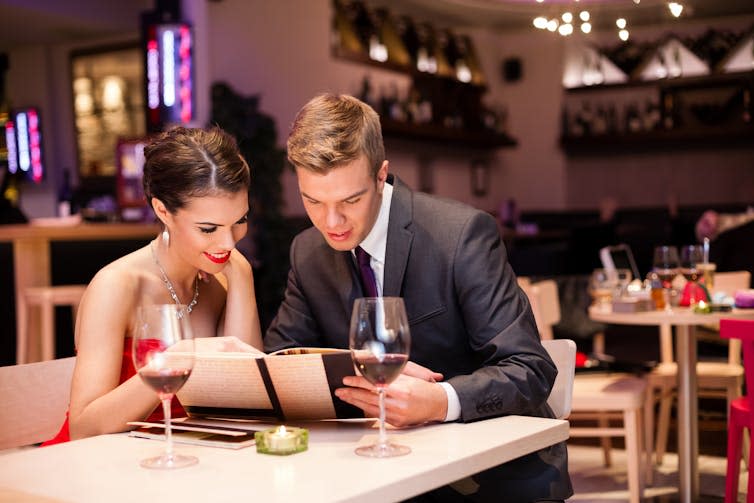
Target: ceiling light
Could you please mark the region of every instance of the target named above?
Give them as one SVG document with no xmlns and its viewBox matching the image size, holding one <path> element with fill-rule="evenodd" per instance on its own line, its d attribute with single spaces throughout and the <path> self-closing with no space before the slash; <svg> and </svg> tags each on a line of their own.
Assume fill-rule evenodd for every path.
<svg viewBox="0 0 754 503">
<path fill-rule="evenodd" d="M 557 20 L 557 19 L 552 18 L 554 19 L 549 20 L 547 25 L 547 29 L 552 32 L 555 32 L 558 28 L 559 24 Z"/>
<path fill-rule="evenodd" d="M 668 7 L 672 15 L 676 18 L 680 16 L 683 10 L 683 5 L 677 2 L 668 2 Z"/>
<path fill-rule="evenodd" d="M 627 41 L 629 37 L 629 33 L 628 30 L 624 29 L 621 29 L 618 34 L 620 39 L 625 42 L 626 41 Z"/>
<path fill-rule="evenodd" d="M 622 30 L 626 28 L 627 23 L 625 18 L 618 18 L 616 21 L 616 26 L 620 29 Z"/>
<path fill-rule="evenodd" d="M 588 11 L 581 11 L 579 15 L 580 19 L 585 22 L 589 21 L 590 17 L 590 15 Z"/>
<path fill-rule="evenodd" d="M 545 17 L 541 16 L 539 16 L 533 20 L 533 24 L 536 28 L 540 29 L 544 29 L 547 28 L 548 22 L 548 21 Z"/>
<path fill-rule="evenodd" d="M 558 32 L 563 36 L 567 36 L 572 34 L 573 32 L 573 27 L 571 24 L 567 23 L 562 25 L 558 28 Z"/>
<path fill-rule="evenodd" d="M 564 12 L 561 17 L 563 22 L 566 23 L 571 23 L 573 20 L 573 15 L 569 12 Z"/>
<path fill-rule="evenodd" d="M 591 25 L 589 22 L 586 22 L 582 23 L 580 28 L 583 33 L 587 34 L 591 32 Z"/>
</svg>

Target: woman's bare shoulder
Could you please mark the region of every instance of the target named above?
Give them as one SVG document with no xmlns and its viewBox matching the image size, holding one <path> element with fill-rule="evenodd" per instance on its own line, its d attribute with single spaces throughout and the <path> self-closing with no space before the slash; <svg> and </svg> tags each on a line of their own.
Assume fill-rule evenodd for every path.
<svg viewBox="0 0 754 503">
<path fill-rule="evenodd" d="M 99 270 L 89 284 L 87 290 L 87 297 L 100 299 L 97 303 L 108 300 L 134 305 L 137 299 L 143 295 L 146 287 L 153 279 L 154 275 L 150 266 L 148 249 L 142 248 L 120 258 L 110 263 Z"/>
</svg>

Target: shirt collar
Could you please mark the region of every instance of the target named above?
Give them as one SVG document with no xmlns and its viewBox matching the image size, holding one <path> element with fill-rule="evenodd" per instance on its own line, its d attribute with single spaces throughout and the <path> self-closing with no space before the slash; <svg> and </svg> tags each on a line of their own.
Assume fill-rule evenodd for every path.
<svg viewBox="0 0 754 503">
<path fill-rule="evenodd" d="M 387 235 L 393 187 L 390 183 L 384 183 L 382 198 L 380 209 L 375 223 L 366 238 L 359 245 L 374 259 L 384 264 L 385 260 Z"/>
</svg>

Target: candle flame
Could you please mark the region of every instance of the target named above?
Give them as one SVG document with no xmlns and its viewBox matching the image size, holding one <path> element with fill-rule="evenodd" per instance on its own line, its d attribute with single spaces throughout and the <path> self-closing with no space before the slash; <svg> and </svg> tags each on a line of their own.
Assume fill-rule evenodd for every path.
<svg viewBox="0 0 754 503">
<path fill-rule="evenodd" d="M 286 435 L 287 432 L 286 429 L 285 425 L 281 425 L 278 429 L 276 433 L 277 435 L 282 436 Z"/>
</svg>

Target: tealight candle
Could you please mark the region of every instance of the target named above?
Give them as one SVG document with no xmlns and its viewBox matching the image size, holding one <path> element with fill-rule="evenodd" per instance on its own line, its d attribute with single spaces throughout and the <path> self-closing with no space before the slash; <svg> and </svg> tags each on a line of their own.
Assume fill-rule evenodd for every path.
<svg viewBox="0 0 754 503">
<path fill-rule="evenodd" d="M 304 451 L 308 449 L 308 429 L 293 427 L 287 427 L 282 425 L 278 427 L 255 433 L 255 439 L 258 452 L 267 454 L 286 455 Z"/>
<path fill-rule="evenodd" d="M 711 306 L 704 301 L 705 300 L 700 300 L 693 308 L 693 312 L 699 314 L 707 314 L 711 312 Z"/>
</svg>

